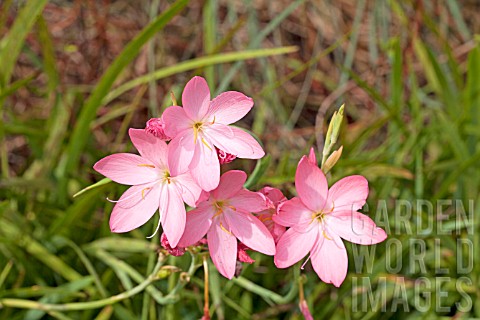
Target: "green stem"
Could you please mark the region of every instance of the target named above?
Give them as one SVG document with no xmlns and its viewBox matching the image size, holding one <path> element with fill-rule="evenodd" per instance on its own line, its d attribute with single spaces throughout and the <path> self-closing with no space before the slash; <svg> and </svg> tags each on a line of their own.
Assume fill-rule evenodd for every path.
<svg viewBox="0 0 480 320">
<path fill-rule="evenodd" d="M 36 301 L 17 299 L 0 299 L 0 308 L 4 307 L 8 307 L 26 309 L 35 309 L 47 312 L 56 311 L 71 311 L 78 310 L 95 309 L 114 304 L 117 302 L 127 299 L 141 292 L 152 283 L 158 279 L 157 274 L 163 262 L 163 257 L 160 256 L 154 269 L 150 276 L 145 279 L 146 280 L 130 290 L 108 298 L 95 301 L 71 303 L 59 304 L 46 304 Z"/>
<path fill-rule="evenodd" d="M 297 280 L 299 276 L 299 268 L 294 267 L 294 280 L 292 284 L 290 289 L 285 296 L 279 295 L 279 294 L 260 286 L 243 277 L 234 278 L 233 281 L 237 284 L 245 289 L 254 293 L 260 296 L 265 299 L 270 300 L 277 304 L 285 304 L 293 300 L 296 296 L 298 292 L 298 287 Z"/>
</svg>

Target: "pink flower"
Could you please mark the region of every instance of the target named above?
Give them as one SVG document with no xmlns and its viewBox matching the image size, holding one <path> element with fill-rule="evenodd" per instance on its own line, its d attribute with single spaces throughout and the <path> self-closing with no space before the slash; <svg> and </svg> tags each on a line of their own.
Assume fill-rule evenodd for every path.
<svg viewBox="0 0 480 320">
<path fill-rule="evenodd" d="M 186 247 L 194 244 L 207 234 L 208 247 L 212 260 L 221 274 L 230 279 L 234 276 L 237 257 L 237 239 L 253 250 L 269 255 L 275 255 L 275 243 L 269 231 L 251 212 L 260 212 L 266 208 L 265 199 L 261 194 L 249 191 L 243 188 L 247 176 L 244 171 L 232 170 L 223 174 L 218 187 L 210 193 L 209 199 L 199 204 L 197 208 L 187 213 L 187 220 L 184 234 L 179 242 L 179 246 Z"/>
<path fill-rule="evenodd" d="M 190 169 L 192 176 L 205 191 L 210 191 L 218 187 L 220 176 L 220 165 L 215 147 L 225 152 L 240 158 L 258 159 L 264 156 L 264 152 L 260 145 L 251 135 L 240 129 L 229 125 L 243 118 L 253 106 L 252 99 L 239 92 L 231 91 L 222 93 L 210 102 L 210 90 L 204 78 L 195 77 L 187 83 L 182 96 L 183 107 L 173 106 L 166 109 L 163 115 L 165 122 L 165 133 L 172 138 L 171 144 L 173 150 L 169 155 L 168 159 L 170 166 L 181 172 Z"/>
<path fill-rule="evenodd" d="M 280 268 L 289 267 L 304 257 L 309 251 L 313 267 L 320 279 L 327 283 L 332 283 L 337 287 L 341 285 L 347 275 L 348 261 L 346 250 L 342 238 L 354 243 L 366 245 L 375 244 L 385 240 L 387 236 L 384 230 L 378 227 L 368 216 L 357 212 L 365 203 L 368 195 L 368 182 L 363 176 L 350 176 L 342 179 L 328 189 L 327 181 L 324 174 L 310 158 L 304 156 L 300 161 L 296 172 L 295 183 L 298 196 L 281 204 L 273 221 L 289 228 L 280 239 L 277 245 L 277 252 L 274 258 L 276 266 Z"/>
<path fill-rule="evenodd" d="M 280 190 L 275 188 L 269 187 L 265 187 L 258 192 L 262 193 L 266 197 L 267 201 L 267 207 L 269 208 L 258 213 L 258 217 L 265 225 L 272 235 L 276 244 L 280 238 L 287 229 L 283 226 L 274 222 L 272 217 L 276 215 L 278 205 L 287 200 Z"/>
<path fill-rule="evenodd" d="M 150 133 L 163 140 L 170 140 L 171 138 L 166 135 L 165 132 L 165 123 L 162 117 L 160 118 L 152 118 L 147 121 L 145 130 Z"/>
<path fill-rule="evenodd" d="M 186 213 L 183 201 L 190 206 L 195 206 L 203 190 L 195 182 L 188 172 L 179 172 L 176 167 L 171 168 L 168 164 L 167 158 L 171 148 L 165 142 L 141 129 L 130 129 L 129 134 L 133 143 L 141 155 L 126 153 L 113 154 L 102 159 L 94 165 L 94 169 L 105 176 L 118 183 L 132 186 L 120 198 L 113 209 L 110 220 L 110 227 L 113 232 L 128 232 L 146 223 L 159 208 L 160 222 L 171 246 L 175 247 L 183 233 L 185 226 Z"/>
</svg>

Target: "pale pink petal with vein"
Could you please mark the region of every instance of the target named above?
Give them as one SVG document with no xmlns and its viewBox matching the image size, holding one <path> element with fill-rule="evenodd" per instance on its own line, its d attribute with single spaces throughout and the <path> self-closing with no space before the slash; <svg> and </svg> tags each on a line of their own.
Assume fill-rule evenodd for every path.
<svg viewBox="0 0 480 320">
<path fill-rule="evenodd" d="M 318 167 L 310 162 L 305 155 L 300 161 L 297 168 L 295 179 L 295 184 L 297 192 L 300 198 L 305 205 L 306 206 L 313 211 L 317 212 L 322 210 L 325 204 L 328 192 L 328 185 L 324 174 Z"/>
<path fill-rule="evenodd" d="M 251 214 L 240 210 L 225 209 L 225 218 L 233 233 L 240 241 L 252 249 L 268 255 L 275 255 L 275 244 L 271 235 L 267 228 L 255 217 Z"/>
<path fill-rule="evenodd" d="M 175 181 L 181 194 L 183 201 L 191 207 L 195 207 L 200 198 L 203 190 L 201 188 L 196 182 L 191 175 L 190 172 L 186 172 L 171 179 Z"/>
<path fill-rule="evenodd" d="M 216 151 L 212 145 L 205 145 L 202 141 L 198 141 L 195 145 L 195 150 L 193 158 L 189 168 L 191 171 L 191 173 L 195 180 L 202 189 L 206 191 L 210 191 L 214 189 L 218 186 L 220 178 L 220 166 Z"/>
<path fill-rule="evenodd" d="M 243 189 L 229 199 L 229 204 L 241 210 L 248 212 L 253 212 L 255 213 L 267 209 L 267 202 L 265 196 L 261 193 L 249 191 L 250 190 Z"/>
<path fill-rule="evenodd" d="M 179 246 L 184 247 L 190 246 L 196 243 L 202 239 L 206 234 L 210 227 L 212 223 L 212 218 L 215 213 L 214 209 L 208 202 L 203 202 L 195 209 L 187 212 L 186 224 L 184 233 L 181 238 L 178 244 Z"/>
<path fill-rule="evenodd" d="M 312 211 L 305 206 L 298 196 L 293 198 L 282 203 L 278 207 L 277 214 L 273 218 L 275 222 L 283 226 L 287 227 L 304 228 L 313 221 Z"/>
<path fill-rule="evenodd" d="M 363 207 L 365 203 L 368 196 L 369 191 L 368 186 L 368 182 L 363 176 L 357 175 L 346 177 L 340 180 L 333 185 L 328 192 L 328 196 L 329 202 L 333 202 L 334 211 L 343 211 L 350 210 L 354 211 L 358 210 Z"/>
<path fill-rule="evenodd" d="M 305 257 L 312 248 L 313 247 L 318 236 L 318 228 L 313 228 L 304 233 L 298 232 L 294 229 L 290 227 L 282 236 L 278 242 L 274 262 L 278 268 L 286 268 L 291 266 Z"/>
<path fill-rule="evenodd" d="M 207 117 L 211 122 L 215 118 L 215 123 L 219 123 L 227 125 L 236 122 L 241 119 L 250 111 L 254 104 L 253 100 L 242 93 L 234 91 L 230 91 L 222 93 L 212 100 L 210 108 L 207 113 Z"/>
<path fill-rule="evenodd" d="M 131 140 L 133 144 L 139 152 L 142 157 L 148 159 L 153 163 L 159 168 L 167 168 L 167 145 L 164 141 L 157 137 L 149 133 L 142 129 L 135 129 L 131 128 L 129 131 L 129 135 Z"/>
<path fill-rule="evenodd" d="M 187 83 L 184 90 L 182 94 L 182 99 L 183 107 L 185 111 L 189 118 L 193 120 L 201 120 L 206 114 L 210 106 L 210 91 L 207 83 L 204 78 L 195 76 Z"/>
<path fill-rule="evenodd" d="M 121 197 L 113 209 L 109 222 L 111 231 L 118 233 L 127 232 L 139 227 L 146 223 L 154 214 L 158 208 L 160 189 L 151 185 L 139 185 L 130 187 Z"/>
<path fill-rule="evenodd" d="M 171 175 L 176 176 L 186 172 L 193 158 L 195 148 L 193 132 L 189 131 L 184 131 L 179 135 L 174 138 L 168 145 L 169 152 L 168 153 L 168 163 Z"/>
<path fill-rule="evenodd" d="M 110 155 L 98 161 L 94 166 L 95 170 L 105 176 L 118 183 L 128 185 L 135 185 L 148 183 L 157 179 L 157 174 L 158 170 L 152 162 L 135 154 L 123 153 Z"/>
<path fill-rule="evenodd" d="M 210 193 L 216 199 L 226 199 L 231 197 L 236 194 L 242 190 L 247 178 L 247 174 L 243 171 L 239 170 L 230 170 L 221 176 L 219 184 L 217 188 Z"/>
<path fill-rule="evenodd" d="M 163 230 L 172 248 L 176 247 L 184 232 L 186 221 L 186 211 L 178 188 L 173 184 L 164 184 L 161 191 L 159 208 Z"/>
<path fill-rule="evenodd" d="M 328 217 L 328 224 L 330 229 L 342 238 L 353 243 L 365 245 L 369 245 L 376 244 L 385 240 L 387 236 L 384 230 L 376 226 L 375 222 L 367 216 L 361 213 L 357 212 L 346 211 L 337 213 Z"/>
<path fill-rule="evenodd" d="M 346 250 L 341 239 L 336 234 L 328 234 L 329 239 L 319 235 L 318 240 L 312 251 L 311 256 L 312 265 L 315 271 L 322 281 L 326 283 L 331 283 L 337 287 L 341 285 L 346 276 L 348 268 L 348 259 Z"/>
<path fill-rule="evenodd" d="M 170 106 L 163 112 L 162 117 L 164 121 L 165 134 L 172 138 L 175 138 L 179 134 L 187 129 L 191 129 L 193 124 L 193 120 L 189 118 L 185 112 L 184 108 L 177 106 Z"/>
<path fill-rule="evenodd" d="M 259 143 L 248 133 L 239 128 L 228 126 L 221 124 L 213 124 L 207 128 L 206 133 L 205 133 L 214 144 L 218 148 L 239 158 L 254 159 L 258 159 L 263 157 L 265 153 Z"/>
<path fill-rule="evenodd" d="M 220 273 L 228 279 L 232 279 L 235 273 L 237 253 L 237 240 L 233 234 L 229 231 L 228 225 L 223 224 L 223 222 L 213 224 L 207 234 L 208 246 L 212 260 Z"/>
</svg>

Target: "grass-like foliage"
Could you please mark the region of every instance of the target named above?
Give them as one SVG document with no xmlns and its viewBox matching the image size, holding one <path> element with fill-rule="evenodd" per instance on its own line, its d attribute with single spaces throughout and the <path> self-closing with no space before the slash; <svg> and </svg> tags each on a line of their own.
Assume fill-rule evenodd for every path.
<svg viewBox="0 0 480 320">
<path fill-rule="evenodd" d="M 480 230 L 478 222 L 480 211 L 480 52 L 475 34 L 480 26 L 476 1 L 296 0 L 266 1 L 92 1 L 0 0 L 0 319 L 199 319 L 204 313 L 205 270 L 209 270 L 209 314 L 214 319 L 303 319 L 299 302 L 304 298 L 314 319 L 480 319 Z M 240 91 L 253 98 L 256 106 L 239 124 L 260 139 L 268 156 L 258 161 L 237 160 L 221 170 L 241 169 L 250 174 L 245 186 L 255 191 L 265 185 L 281 189 L 288 198 L 295 196 L 294 177 L 298 161 L 314 145 L 330 184 L 348 175 L 360 174 L 368 178 L 370 193 L 364 212 L 389 234 L 386 241 L 372 247 L 346 243 L 349 259 L 349 273 L 340 288 L 321 282 L 308 263 L 302 271 L 302 261 L 289 269 L 276 269 L 272 257 L 252 252 L 253 264 L 243 264 L 233 281 L 223 278 L 203 253 L 190 252 L 180 257 L 170 256 L 160 245 L 159 235 L 147 240 L 157 226 L 157 218 L 129 233 L 113 234 L 107 222 L 113 205 L 104 198 L 117 199 L 126 188 L 103 179 L 91 168 L 96 161 L 112 153 L 135 151 L 128 139 L 128 127 L 145 128 L 145 122 L 171 105 L 171 93 L 180 98 L 182 87 L 194 74 L 206 77 L 213 96 L 227 90 Z M 343 118 L 337 116 L 338 140 L 329 141 L 328 122 L 343 103 Z M 327 149 L 340 157 L 333 168 L 321 153 L 327 137 Z"/>
</svg>

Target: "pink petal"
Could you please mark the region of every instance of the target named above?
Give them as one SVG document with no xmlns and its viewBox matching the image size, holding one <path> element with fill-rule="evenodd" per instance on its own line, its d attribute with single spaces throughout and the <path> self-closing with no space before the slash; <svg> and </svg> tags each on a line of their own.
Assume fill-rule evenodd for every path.
<svg viewBox="0 0 480 320">
<path fill-rule="evenodd" d="M 239 191 L 243 189 L 243 186 L 247 179 L 247 175 L 244 171 L 238 170 L 231 170 L 224 173 L 220 178 L 219 184 L 217 188 L 210 193 L 216 199 L 227 199 L 238 193 Z"/>
<path fill-rule="evenodd" d="M 211 121 L 215 120 L 215 123 L 218 123 L 227 125 L 236 122 L 244 117 L 252 108 L 254 103 L 252 99 L 246 96 L 242 93 L 234 91 L 229 91 L 223 93 L 219 95 L 211 101 L 210 109 L 207 114 L 207 118 Z"/>
<path fill-rule="evenodd" d="M 179 134 L 184 131 L 189 129 L 193 130 L 194 121 L 188 117 L 186 113 L 184 108 L 177 106 L 171 106 L 166 109 L 162 114 L 162 118 L 164 122 L 164 129 L 165 133 L 168 137 L 175 138 Z"/>
<path fill-rule="evenodd" d="M 295 184 L 298 195 L 304 204 L 311 210 L 316 212 L 321 211 L 324 207 L 328 193 L 328 185 L 324 173 L 315 165 L 311 164 L 305 155 L 300 161 L 297 168 L 295 179 Z"/>
<path fill-rule="evenodd" d="M 180 192 L 174 184 L 170 183 L 171 184 L 163 184 L 160 196 L 160 203 L 159 208 L 163 230 L 172 248 L 176 247 L 184 232 L 186 221 L 186 212 Z"/>
<path fill-rule="evenodd" d="M 195 150 L 193 158 L 189 168 L 192 175 L 198 184 L 202 189 L 206 191 L 210 191 L 214 189 L 218 186 L 220 179 L 220 166 L 216 151 L 213 147 L 213 145 L 206 145 L 201 141 L 197 140 L 197 142 L 195 145 Z M 208 144 L 208 140 L 204 142 Z"/>
<path fill-rule="evenodd" d="M 312 214 L 313 215 L 312 211 L 305 206 L 298 196 L 293 198 L 282 203 L 278 207 L 277 214 L 273 216 L 273 220 L 277 223 L 283 226 L 290 227 L 295 227 L 299 232 L 306 228 L 313 220 Z"/>
<path fill-rule="evenodd" d="M 210 227 L 212 223 L 212 218 L 215 214 L 215 210 L 211 204 L 207 202 L 203 202 L 195 209 L 187 212 L 186 217 L 186 221 L 185 230 L 183 235 L 178 244 L 179 246 L 183 247 L 187 247 L 192 245 L 196 243 L 202 239 L 206 234 Z"/>
<path fill-rule="evenodd" d="M 223 151 L 233 155 L 239 158 L 256 159 L 260 159 L 266 154 L 258 142 L 248 133 L 239 128 L 220 124 L 214 124 L 205 128 L 205 133 L 215 146 Z"/>
<path fill-rule="evenodd" d="M 182 196 L 183 201 L 191 207 L 195 207 L 203 191 L 199 185 L 195 181 L 189 172 L 187 172 L 173 178 L 172 178 L 175 182 Z"/>
<path fill-rule="evenodd" d="M 237 193 L 232 197 L 228 201 L 230 205 L 238 209 L 248 212 L 255 212 L 253 213 L 259 212 L 268 208 L 265 196 L 261 193 L 249 191 L 250 190 L 243 189 Z"/>
<path fill-rule="evenodd" d="M 222 219 L 218 219 L 217 222 L 213 223 L 207 234 L 208 246 L 212 260 L 220 273 L 228 279 L 232 279 L 235 272 L 237 253 L 237 240 L 233 234 L 228 229 L 228 225 L 223 224 Z"/>
<path fill-rule="evenodd" d="M 93 167 L 96 171 L 118 183 L 128 185 L 136 185 L 148 183 L 157 180 L 158 178 L 157 174 L 159 171 L 152 162 L 135 154 L 125 153 L 118 153 L 106 157 L 98 161 Z"/>
<path fill-rule="evenodd" d="M 184 131 L 179 135 L 174 138 L 168 145 L 168 165 L 170 172 L 172 176 L 177 176 L 187 171 L 189 166 L 192 161 L 194 154 L 195 147 L 194 140 L 193 131 Z"/>
<path fill-rule="evenodd" d="M 318 235 L 318 240 L 311 253 L 311 260 L 313 268 L 322 281 L 326 283 L 332 283 L 338 288 L 343 282 L 346 276 L 348 268 L 348 259 L 345 247 L 341 239 L 336 234 L 328 234 L 329 240 L 322 235 Z"/>
<path fill-rule="evenodd" d="M 210 90 L 206 81 L 203 77 L 195 76 L 187 83 L 183 92 L 182 97 L 183 106 L 186 113 L 190 119 L 195 120 L 201 120 L 206 114 L 209 108 L 210 104 Z"/>
<path fill-rule="evenodd" d="M 135 129 L 131 128 L 129 131 L 129 135 L 132 142 L 142 157 L 148 159 L 153 163 L 159 168 L 167 168 L 167 155 L 168 157 L 167 145 L 164 141 L 157 137 L 147 132 L 143 129 Z"/>
<path fill-rule="evenodd" d="M 286 227 L 280 225 L 276 223 L 272 220 L 273 227 L 271 228 L 268 227 L 268 225 L 266 225 L 267 227 L 270 231 L 274 239 L 275 243 L 279 243 L 278 242 L 282 235 L 286 232 Z"/>
<path fill-rule="evenodd" d="M 346 177 L 340 180 L 333 185 L 328 192 L 328 198 L 329 202 L 333 202 L 334 210 L 337 211 L 344 211 L 348 210 L 355 211 L 360 209 L 365 203 L 368 196 L 369 191 L 368 186 L 368 181 L 363 176 L 357 175 Z"/>
<path fill-rule="evenodd" d="M 254 250 L 269 255 L 275 255 L 275 244 L 272 236 L 264 224 L 263 225 L 259 219 L 248 213 L 238 210 L 234 211 L 230 209 L 225 209 L 224 216 L 234 235 L 243 243 Z"/>
<path fill-rule="evenodd" d="M 289 228 L 278 241 L 274 261 L 275 265 L 279 268 L 286 268 L 291 266 L 307 255 L 314 245 L 318 235 L 318 228 L 312 228 L 307 232 L 303 233 L 299 232 L 292 228 Z"/>
<path fill-rule="evenodd" d="M 287 200 L 287 199 L 279 189 L 270 187 L 267 186 L 258 191 L 265 195 L 275 206 L 284 201 Z"/>
<path fill-rule="evenodd" d="M 155 184 L 139 185 L 130 187 L 121 197 L 114 207 L 109 222 L 111 231 L 117 233 L 127 232 L 139 227 L 146 223 L 154 214 L 158 208 L 159 200 L 160 188 L 152 186 Z"/>
<path fill-rule="evenodd" d="M 375 222 L 367 216 L 361 213 L 357 212 L 346 211 L 333 214 L 328 216 L 327 224 L 331 230 L 345 240 L 355 243 L 365 245 L 372 245 L 383 241 L 388 237 L 384 230 L 376 226 Z"/>
</svg>

